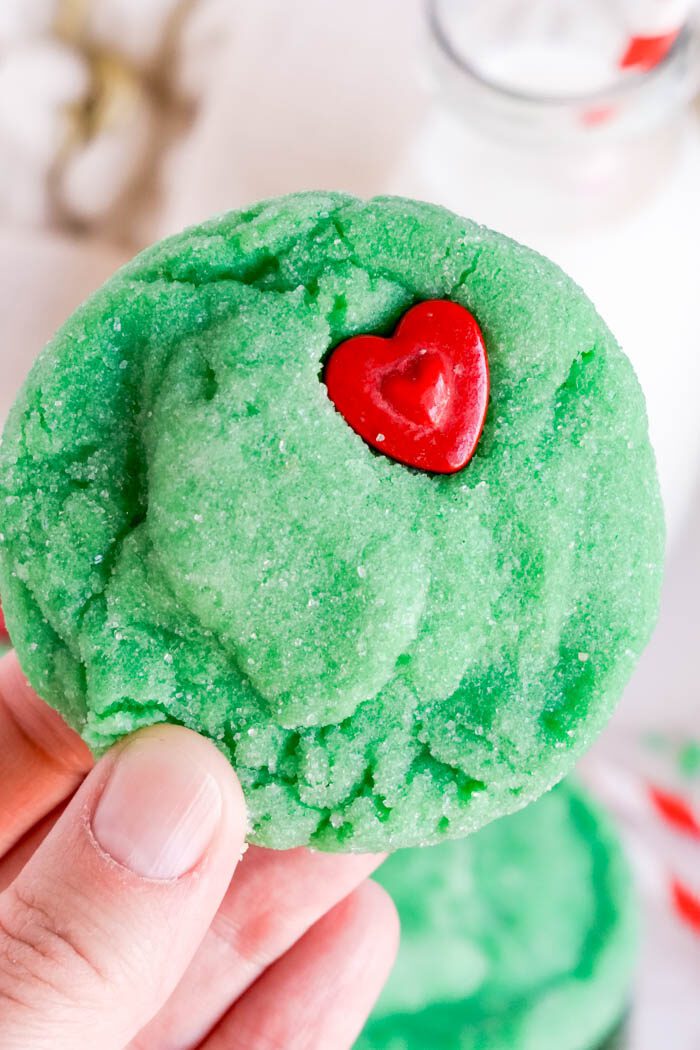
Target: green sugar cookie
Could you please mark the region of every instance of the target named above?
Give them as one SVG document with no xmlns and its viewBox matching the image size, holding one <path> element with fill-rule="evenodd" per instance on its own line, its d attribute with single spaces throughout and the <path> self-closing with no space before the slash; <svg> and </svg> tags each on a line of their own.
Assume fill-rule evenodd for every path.
<svg viewBox="0 0 700 1050">
<path fill-rule="evenodd" d="M 375 876 L 394 897 L 402 922 L 402 939 L 396 966 L 358 1045 L 356 1050 L 594 1050 L 622 1019 L 629 999 L 636 944 L 636 914 L 629 871 L 613 828 L 580 790 L 566 782 L 527 809 L 494 824 L 465 840 L 395 853 Z"/>
<path fill-rule="evenodd" d="M 211 737 L 230 758 L 244 786 L 255 843 L 281 848 L 307 843 L 324 850 L 384 850 L 461 836 L 539 796 L 569 770 L 610 715 L 654 622 L 662 569 L 662 514 L 642 395 L 630 364 L 584 294 L 550 262 L 511 241 L 437 207 L 391 197 L 365 202 L 333 193 L 292 195 L 218 218 L 154 246 L 122 269 L 65 324 L 39 358 L 10 416 L 0 456 L 0 587 L 13 640 L 32 685 L 100 752 L 124 734 L 158 720 L 182 723 Z M 484 430 L 469 465 L 451 476 L 406 467 L 367 445 L 333 406 L 322 377 L 331 350 L 359 333 L 388 336 L 412 306 L 436 298 L 463 305 L 477 319 L 487 348 L 491 383 Z"/>
</svg>

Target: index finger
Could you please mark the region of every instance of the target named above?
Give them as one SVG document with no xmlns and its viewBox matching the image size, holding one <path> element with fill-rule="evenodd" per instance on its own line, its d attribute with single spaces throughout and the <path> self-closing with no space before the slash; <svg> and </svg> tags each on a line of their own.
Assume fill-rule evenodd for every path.
<svg viewBox="0 0 700 1050">
<path fill-rule="evenodd" d="M 0 660 L 0 856 L 4 855 L 35 824 L 74 792 L 94 763 L 88 748 L 74 731 L 34 693 L 24 677 L 15 654 L 11 652 Z"/>
</svg>

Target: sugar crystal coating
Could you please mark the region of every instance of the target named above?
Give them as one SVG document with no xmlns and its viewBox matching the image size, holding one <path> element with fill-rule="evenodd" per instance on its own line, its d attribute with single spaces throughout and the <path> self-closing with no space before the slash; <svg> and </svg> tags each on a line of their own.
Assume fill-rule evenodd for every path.
<svg viewBox="0 0 700 1050">
<path fill-rule="evenodd" d="M 99 752 L 139 726 L 167 719 L 209 735 L 230 758 L 246 791 L 255 842 L 281 848 L 307 843 L 326 850 L 379 850 L 461 836 L 535 798 L 567 772 L 607 719 L 651 630 L 660 586 L 664 530 L 643 399 L 631 366 L 583 293 L 550 262 L 503 237 L 437 207 L 391 197 L 365 202 L 337 194 L 309 193 L 268 201 L 186 231 L 138 255 L 71 317 L 39 358 L 11 414 L 0 455 L 0 586 L 11 632 L 29 680 Z M 321 378 L 325 359 L 338 343 L 360 333 L 390 334 L 408 307 L 427 299 L 450 299 L 472 311 L 485 335 L 491 371 L 491 401 L 477 453 L 463 472 L 447 477 L 413 471 L 370 449 L 334 409 Z"/>
<path fill-rule="evenodd" d="M 394 898 L 401 919 L 402 935 L 397 964 L 355 1050 L 594 1050 L 620 1020 L 628 1004 L 636 950 L 636 907 L 629 870 L 614 830 L 578 787 L 566 782 L 528 808 L 460 841 L 397 853 L 384 864 L 376 876 Z"/>
</svg>

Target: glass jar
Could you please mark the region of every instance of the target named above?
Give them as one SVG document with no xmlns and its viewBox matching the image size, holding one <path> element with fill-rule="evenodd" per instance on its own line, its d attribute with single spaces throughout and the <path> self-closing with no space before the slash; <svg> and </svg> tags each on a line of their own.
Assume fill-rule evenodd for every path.
<svg viewBox="0 0 700 1050">
<path fill-rule="evenodd" d="M 591 224 L 616 222 L 643 204 L 656 192 L 677 160 L 689 101 L 697 87 L 700 64 L 699 37 L 694 24 L 687 22 L 662 62 L 646 72 L 623 70 L 615 60 L 614 40 L 621 35 L 614 2 L 605 5 L 602 12 L 587 1 L 585 16 L 558 23 L 555 11 L 577 5 L 552 3 L 551 32 L 541 18 L 528 32 L 496 18 L 496 12 L 518 10 L 518 4 L 472 0 L 428 0 L 429 60 L 442 99 L 442 111 L 420 148 L 426 175 L 446 193 L 467 192 L 487 221 L 494 206 L 509 230 L 538 237 L 543 230 L 590 231 Z M 486 9 L 491 13 L 488 22 L 479 14 Z"/>
</svg>

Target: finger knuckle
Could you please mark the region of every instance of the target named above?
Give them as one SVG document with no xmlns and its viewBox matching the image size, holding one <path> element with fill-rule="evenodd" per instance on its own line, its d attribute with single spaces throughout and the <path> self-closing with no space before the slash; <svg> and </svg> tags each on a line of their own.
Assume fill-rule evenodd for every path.
<svg viewBox="0 0 700 1050">
<path fill-rule="evenodd" d="M 262 911 L 246 916 L 239 922 L 221 912 L 217 915 L 211 927 L 211 934 L 222 942 L 230 953 L 254 968 L 262 970 L 268 966 L 278 953 L 278 947 L 293 943 L 293 926 L 285 915 L 276 914 L 274 909 L 263 909 Z"/>
<path fill-rule="evenodd" d="M 26 990 L 40 986 L 48 993 L 65 999 L 77 985 L 84 989 L 86 983 L 103 985 L 107 978 L 93 958 L 78 925 L 62 920 L 29 890 L 18 886 L 10 888 L 0 900 L 0 995 L 20 1002 L 27 997 Z"/>
</svg>

